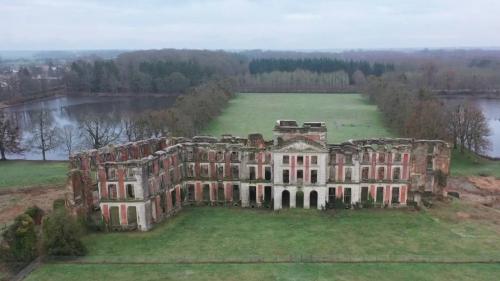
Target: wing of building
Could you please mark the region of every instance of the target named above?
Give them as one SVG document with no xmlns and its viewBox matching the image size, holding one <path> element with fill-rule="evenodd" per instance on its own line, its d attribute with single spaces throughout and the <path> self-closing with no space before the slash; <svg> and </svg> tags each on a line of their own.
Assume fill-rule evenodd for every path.
<svg viewBox="0 0 500 281">
<path fill-rule="evenodd" d="M 283 208 L 308 208 L 327 209 L 339 204 L 346 207 L 363 206 L 367 201 L 376 206 L 404 206 L 410 202 L 418 202 L 424 192 L 441 193 L 441 184 L 449 173 L 450 147 L 446 142 L 437 140 L 391 139 L 374 139 L 352 140 L 338 144 L 327 144 L 327 129 L 324 122 L 307 122 L 300 126 L 294 120 L 278 120 L 273 131 L 273 140 L 264 140 L 261 134 L 252 134 L 245 138 L 224 135 L 219 139 L 207 136 L 199 136 L 191 138 L 158 138 L 82 152 L 71 157 L 71 170 L 69 174 L 67 204 L 74 212 L 87 215 L 99 209 L 106 224 L 112 229 L 136 229 L 144 231 L 151 229 L 157 223 L 173 215 L 187 205 L 236 206 L 279 210 Z"/>
</svg>

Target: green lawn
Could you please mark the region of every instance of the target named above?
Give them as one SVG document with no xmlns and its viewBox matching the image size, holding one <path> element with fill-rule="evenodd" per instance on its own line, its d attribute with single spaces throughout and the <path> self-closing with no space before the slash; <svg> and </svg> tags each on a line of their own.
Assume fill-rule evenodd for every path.
<svg viewBox="0 0 500 281">
<path fill-rule="evenodd" d="M 500 273 L 500 265 L 473 264 L 457 265 L 409 263 L 401 264 L 305 264 L 300 262 L 272 264 L 247 264 L 252 261 L 263 261 L 270 262 L 280 260 L 308 261 L 324 259 L 335 260 L 376 260 L 393 261 L 413 259 L 438 260 L 483 260 L 491 258 L 500 259 L 500 239 L 496 228 L 489 224 L 454 221 L 425 212 L 414 212 L 406 210 L 368 210 L 346 211 L 337 214 L 312 210 L 288 210 L 277 213 L 263 210 L 212 208 L 195 208 L 185 210 L 172 219 L 147 233 L 125 233 L 93 234 L 86 237 L 84 241 L 89 250 L 89 255 L 79 261 L 96 264 L 47 264 L 32 274 L 28 280 L 87 280 L 91 277 L 95 280 L 150 280 L 234 280 L 237 275 L 239 280 L 283 280 L 328 279 L 334 276 L 341 280 L 394 280 L 396 276 L 403 276 L 408 280 L 487 280 Z M 204 264 L 176 265 L 170 264 L 126 265 L 110 265 L 105 262 L 135 262 L 162 263 L 179 261 L 204 262 L 245 262 L 245 264 Z"/>
<path fill-rule="evenodd" d="M 219 117 L 212 121 L 203 133 L 219 136 L 227 133 L 244 137 L 251 133 L 262 133 L 266 139 L 272 139 L 272 130 L 277 119 L 293 119 L 301 123 L 305 121 L 325 121 L 328 125 L 328 142 L 340 142 L 350 139 L 378 137 L 390 137 L 394 136 L 386 128 L 382 122 L 381 115 L 376 106 L 369 104 L 360 94 L 257 94 L 240 94 L 229 102 L 230 104 Z"/>
<path fill-rule="evenodd" d="M 253 264 L 233 265 L 119 265 L 112 266 L 106 265 L 79 265 L 51 264 L 43 267 L 34 274 L 30 275 L 26 281 L 41 281 L 60 280 L 75 281 L 86 280 L 101 281 L 118 280 L 122 281 L 135 280 L 198 280 L 202 281 L 211 280 L 308 280 L 347 280 L 351 281 L 364 280 L 406 280 L 410 281 L 421 280 L 439 281 L 448 280 L 497 280 L 500 273 L 500 265 L 478 264 L 451 265 L 441 264 L 273 264 L 257 265 Z"/>
<path fill-rule="evenodd" d="M 452 176 L 461 176 L 482 175 L 500 177 L 500 161 L 492 161 L 485 159 L 479 157 L 471 153 L 467 152 L 463 154 L 458 151 L 459 150 L 454 150 L 452 154 L 451 166 L 451 170 Z"/>
<path fill-rule="evenodd" d="M 68 164 L 65 162 L 57 162 L 47 161 L 49 162 L 37 161 L 7 160 L 9 161 L 0 161 L 0 188 L 11 188 L 37 186 L 51 186 L 64 184 L 67 176 L 68 168 Z"/>
</svg>

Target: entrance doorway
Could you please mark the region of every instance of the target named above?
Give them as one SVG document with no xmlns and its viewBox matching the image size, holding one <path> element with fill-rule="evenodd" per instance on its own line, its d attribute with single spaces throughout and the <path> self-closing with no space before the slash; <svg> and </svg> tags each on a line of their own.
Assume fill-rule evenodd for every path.
<svg viewBox="0 0 500 281">
<path fill-rule="evenodd" d="M 303 208 L 304 202 L 304 195 L 303 191 L 297 191 L 296 194 L 296 207 L 299 208 Z"/>
<path fill-rule="evenodd" d="M 270 203 L 272 198 L 272 187 L 270 186 L 265 186 L 264 197 L 264 202 L 266 203 Z"/>
<path fill-rule="evenodd" d="M 310 194 L 310 208 L 317 208 L 318 204 L 318 195 L 317 191 L 311 191 Z"/>
<path fill-rule="evenodd" d="M 284 190 L 282 193 L 282 208 L 289 208 L 290 206 L 290 192 L 288 190 Z"/>
<path fill-rule="evenodd" d="M 256 187 L 254 186 L 250 186 L 249 189 L 249 199 L 251 205 L 252 203 L 252 205 L 256 203 Z"/>
</svg>

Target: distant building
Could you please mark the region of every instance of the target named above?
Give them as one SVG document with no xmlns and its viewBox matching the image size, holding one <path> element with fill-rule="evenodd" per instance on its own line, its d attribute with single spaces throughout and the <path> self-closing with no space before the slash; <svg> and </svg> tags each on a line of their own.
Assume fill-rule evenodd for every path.
<svg viewBox="0 0 500 281">
<path fill-rule="evenodd" d="M 425 192 L 439 193 L 438 177 L 448 176 L 450 160 L 450 149 L 448 144 L 440 140 L 377 139 L 353 140 L 339 144 L 327 144 L 327 129 L 324 122 L 307 122 L 300 126 L 293 120 L 278 120 L 273 130 L 274 138 L 270 141 L 264 140 L 261 134 L 250 134 L 247 139 L 226 135 L 219 139 L 201 136 L 191 138 L 157 138 L 84 152 L 71 157 L 68 204 L 75 212 L 89 213 L 94 209 L 99 209 L 107 225 L 112 229 L 138 229 L 144 231 L 151 229 L 153 225 L 180 211 L 183 205 L 217 205 L 280 209 L 285 208 L 309 208 L 326 209 L 338 204 L 349 207 L 372 201 L 375 206 L 404 206 L 409 202 L 419 201 L 420 195 Z"/>
</svg>

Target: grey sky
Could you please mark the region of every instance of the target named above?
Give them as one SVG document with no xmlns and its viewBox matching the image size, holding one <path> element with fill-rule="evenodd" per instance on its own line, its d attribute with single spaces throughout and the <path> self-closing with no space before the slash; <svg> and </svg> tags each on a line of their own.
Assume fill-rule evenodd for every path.
<svg viewBox="0 0 500 281">
<path fill-rule="evenodd" d="M 418 0 L 414 1 L 398 0 L 334 0 L 330 1 L 316 0 L 273 1 L 255 0 L 146 0 L 140 1 L 118 0 L 0 0 L 0 49 L 29 49 L 33 50 L 48 49 L 85 49 L 191 48 L 224 49 L 308 49 L 462 47 L 500 47 L 500 0 Z"/>
</svg>

